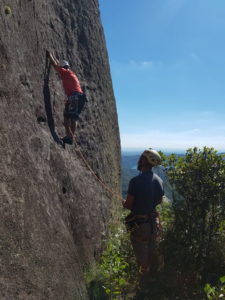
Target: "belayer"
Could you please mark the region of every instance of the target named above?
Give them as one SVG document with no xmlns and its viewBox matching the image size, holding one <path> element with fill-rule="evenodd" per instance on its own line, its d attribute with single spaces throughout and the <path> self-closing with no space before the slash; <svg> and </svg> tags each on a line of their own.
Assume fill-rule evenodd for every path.
<svg viewBox="0 0 225 300">
<path fill-rule="evenodd" d="M 58 73 L 62 81 L 64 91 L 68 98 L 65 103 L 64 114 L 64 124 L 66 132 L 66 136 L 62 138 L 63 143 L 66 143 L 72 145 L 75 131 L 77 125 L 77 121 L 85 103 L 87 101 L 85 95 L 82 90 L 78 79 L 75 73 L 70 70 L 70 66 L 68 62 L 64 60 L 60 63 L 55 57 L 53 53 L 47 50 L 47 54 L 49 58 L 51 63 Z"/>
<path fill-rule="evenodd" d="M 161 203 L 164 193 L 163 182 L 157 175 L 152 172 L 152 167 L 160 165 L 161 161 L 161 158 L 158 152 L 152 149 L 148 149 L 143 152 L 139 159 L 138 164 L 139 175 L 131 179 L 129 184 L 127 197 L 123 204 L 124 207 L 131 210 L 131 214 L 126 218 L 125 222 L 130 232 L 130 236 L 132 245 L 138 266 L 139 270 L 139 288 L 142 290 L 147 289 L 150 282 L 154 279 L 154 275 L 157 270 L 157 263 L 158 259 L 157 254 L 157 249 L 156 238 L 160 228 L 159 216 L 156 210 L 156 206 Z"/>
</svg>

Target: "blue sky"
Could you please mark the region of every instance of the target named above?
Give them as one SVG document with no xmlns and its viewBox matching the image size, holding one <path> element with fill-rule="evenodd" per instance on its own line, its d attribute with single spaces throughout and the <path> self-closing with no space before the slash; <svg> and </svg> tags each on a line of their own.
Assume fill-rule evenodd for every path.
<svg viewBox="0 0 225 300">
<path fill-rule="evenodd" d="M 120 0 L 100 0 L 100 11 L 106 39 L 119 119 L 122 149 L 142 149 L 148 147 L 164 150 L 182 150 L 195 146 L 211 146 L 220 151 L 225 151 L 225 0 L 219 0 Z"/>
</svg>

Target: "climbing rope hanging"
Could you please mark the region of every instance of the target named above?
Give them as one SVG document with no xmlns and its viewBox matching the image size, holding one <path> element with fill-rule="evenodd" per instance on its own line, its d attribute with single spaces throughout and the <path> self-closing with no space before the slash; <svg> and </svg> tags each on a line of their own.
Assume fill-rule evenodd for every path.
<svg viewBox="0 0 225 300">
<path fill-rule="evenodd" d="M 76 141 L 76 139 L 74 139 L 74 143 L 76 148 L 75 149 L 75 150 L 80 156 L 82 160 L 86 166 L 87 168 L 92 174 L 96 179 L 102 186 L 105 190 L 113 196 L 122 201 L 124 201 L 124 199 L 117 193 L 112 190 L 109 186 L 105 184 L 101 178 L 99 178 L 91 167 L 90 165 L 85 158 L 81 150 L 80 151 L 80 147 Z"/>
</svg>

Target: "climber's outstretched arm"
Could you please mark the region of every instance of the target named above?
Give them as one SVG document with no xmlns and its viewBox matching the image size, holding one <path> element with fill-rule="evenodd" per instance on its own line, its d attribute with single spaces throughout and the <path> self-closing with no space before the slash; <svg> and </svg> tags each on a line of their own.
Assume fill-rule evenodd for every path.
<svg viewBox="0 0 225 300">
<path fill-rule="evenodd" d="M 56 58 L 52 52 L 48 51 L 47 50 L 47 54 L 51 62 L 51 63 L 56 70 L 59 65 L 59 62 Z"/>
</svg>

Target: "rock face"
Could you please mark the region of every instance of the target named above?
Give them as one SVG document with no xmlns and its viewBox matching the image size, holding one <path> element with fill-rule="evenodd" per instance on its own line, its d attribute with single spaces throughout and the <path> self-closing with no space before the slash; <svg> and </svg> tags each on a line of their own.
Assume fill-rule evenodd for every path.
<svg viewBox="0 0 225 300">
<path fill-rule="evenodd" d="M 67 146 L 65 150 L 57 143 L 58 137 L 64 135 L 63 120 L 64 94 L 60 80 L 53 69 L 49 69 L 46 60 L 46 49 L 53 50 L 59 59 L 67 59 L 80 80 L 89 100 L 81 116 L 77 131 L 77 140 L 83 155 L 98 176 L 116 192 L 120 192 L 119 176 L 120 172 L 120 146 L 117 116 L 103 31 L 100 20 L 98 0 L 2 0 L 0 6 L 0 153 L 1 160 L 0 177 L 0 207 L 1 211 L 0 226 L 0 299 L 88 299 L 83 274 L 85 268 L 99 256 L 102 248 L 102 235 L 107 229 L 107 223 L 112 205 L 116 200 L 104 190 L 94 175 L 88 170 L 75 146 Z"/>
</svg>

